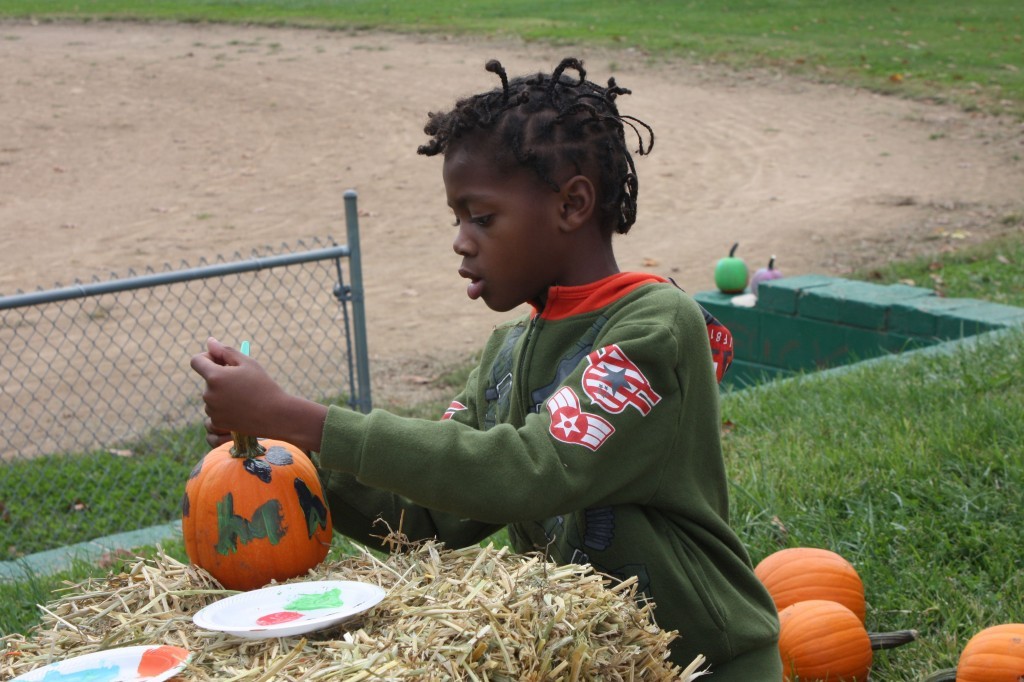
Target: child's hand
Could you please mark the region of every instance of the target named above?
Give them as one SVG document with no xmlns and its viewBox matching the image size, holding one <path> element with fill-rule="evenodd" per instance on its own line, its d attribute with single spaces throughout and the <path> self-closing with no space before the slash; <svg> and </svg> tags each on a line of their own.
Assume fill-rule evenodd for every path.
<svg viewBox="0 0 1024 682">
<path fill-rule="evenodd" d="M 203 397 L 206 407 L 208 440 L 213 446 L 228 440 L 232 431 L 258 436 L 265 435 L 261 432 L 271 423 L 275 411 L 274 404 L 281 401 L 285 396 L 284 392 L 255 360 L 246 356 L 236 349 L 224 345 L 211 337 L 207 342 L 207 352 L 193 356 L 189 365 L 207 382 Z"/>
<path fill-rule="evenodd" d="M 212 337 L 207 340 L 207 351 L 191 357 L 190 365 L 207 383 L 202 397 L 205 403 L 207 440 L 213 447 L 231 439 L 231 432 L 285 440 L 305 450 L 319 450 L 322 428 L 327 408 L 316 403 L 287 394 L 269 375 L 258 362 L 236 349 L 223 345 Z"/>
</svg>

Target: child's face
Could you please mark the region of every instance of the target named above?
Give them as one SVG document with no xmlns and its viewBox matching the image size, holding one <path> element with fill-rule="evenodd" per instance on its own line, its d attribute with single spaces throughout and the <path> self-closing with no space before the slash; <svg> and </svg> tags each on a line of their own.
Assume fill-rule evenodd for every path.
<svg viewBox="0 0 1024 682">
<path fill-rule="evenodd" d="M 471 299 L 483 298 L 488 307 L 496 311 L 507 311 L 525 302 L 543 300 L 548 288 L 559 282 L 568 253 L 560 229 L 560 194 L 541 182 L 532 170 L 523 168 L 510 173 L 499 168 L 485 146 L 474 145 L 471 138 L 449 149 L 444 159 L 443 176 L 449 205 L 454 212 L 458 229 L 452 248 L 463 258 L 459 273 L 470 281 L 466 292 Z"/>
</svg>

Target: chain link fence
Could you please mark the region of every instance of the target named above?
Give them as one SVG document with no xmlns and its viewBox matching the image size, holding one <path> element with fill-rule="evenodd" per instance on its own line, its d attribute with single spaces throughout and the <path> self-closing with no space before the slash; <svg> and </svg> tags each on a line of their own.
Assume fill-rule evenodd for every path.
<svg viewBox="0 0 1024 682">
<path fill-rule="evenodd" d="M 249 339 L 252 353 L 288 391 L 323 401 L 339 401 L 364 412 L 370 409 L 368 366 L 354 191 L 346 194 L 347 246 L 321 241 L 266 249 L 209 264 L 156 272 L 0 298 L 0 443 L 0 523 L 5 559 L 178 519 L 186 474 L 207 449 L 203 432 L 202 380 L 187 366 L 191 356 L 203 350 L 209 335 L 236 346 Z"/>
</svg>

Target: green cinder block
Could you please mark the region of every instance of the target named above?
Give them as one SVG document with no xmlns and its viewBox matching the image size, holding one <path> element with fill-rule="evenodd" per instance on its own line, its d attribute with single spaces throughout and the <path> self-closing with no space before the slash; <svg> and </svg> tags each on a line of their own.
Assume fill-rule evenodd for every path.
<svg viewBox="0 0 1024 682">
<path fill-rule="evenodd" d="M 757 304 L 751 308 L 734 305 L 735 296 L 715 291 L 698 293 L 693 297 L 731 331 L 734 339 L 735 358 L 722 386 L 738 388 L 795 372 L 810 371 L 849 364 L 891 353 L 899 353 L 953 339 L 1016 325 L 1024 326 L 1024 308 L 971 299 L 951 299 L 938 296 L 930 289 L 899 284 L 882 285 L 817 275 L 803 275 L 761 283 Z"/>
<path fill-rule="evenodd" d="M 935 292 L 929 289 L 899 284 L 893 285 L 883 285 L 847 280 L 838 280 L 829 286 L 817 287 L 806 291 L 797 302 L 797 314 L 803 317 L 828 321 L 874 330 L 886 330 L 889 325 L 889 311 L 894 304 L 923 297 L 935 297 Z"/>
<path fill-rule="evenodd" d="M 805 318 L 774 315 L 765 315 L 761 322 L 760 338 L 761 342 L 760 363 L 795 371 L 809 371 L 847 364 L 875 357 L 901 348 L 909 342 L 908 337 L 891 335 L 884 332 Z"/>
<path fill-rule="evenodd" d="M 760 352 L 758 356 L 762 364 L 794 371 L 808 371 L 841 363 L 842 358 L 847 357 L 846 329 L 826 322 L 781 315 L 765 314 L 762 320 Z"/>
<path fill-rule="evenodd" d="M 986 301 L 970 300 L 970 304 L 958 307 L 947 314 L 938 317 L 936 333 L 940 338 L 952 339 L 975 335 L 986 331 L 1024 324 L 1024 308 L 1020 308 Z"/>
<path fill-rule="evenodd" d="M 756 309 L 793 315 L 797 312 L 797 300 L 806 292 L 816 288 L 829 286 L 838 280 L 832 277 L 811 274 L 780 278 L 759 283 Z"/>
<path fill-rule="evenodd" d="M 883 346 L 885 334 L 856 327 L 846 327 L 845 346 L 846 352 L 845 356 L 833 359 L 828 366 L 835 366 L 839 364 L 848 364 L 872 358 L 884 354 Z"/>
<path fill-rule="evenodd" d="M 849 301 L 845 307 L 842 321 L 852 325 L 870 329 L 891 331 L 891 311 L 893 306 L 908 301 L 933 298 L 937 297 L 935 291 L 927 288 L 898 284 L 890 285 L 870 285 L 870 289 L 864 292 L 863 298 Z"/>
<path fill-rule="evenodd" d="M 846 280 L 836 280 L 827 286 L 817 287 L 804 292 L 797 302 L 797 314 L 802 317 L 832 322 L 839 322 L 844 320 L 848 305 L 850 301 L 855 301 L 866 296 L 870 285 L 865 283 Z"/>
<path fill-rule="evenodd" d="M 971 306 L 976 302 L 971 299 L 953 299 L 936 296 L 911 299 L 894 304 L 891 309 L 889 327 L 892 332 L 920 337 L 940 338 L 938 331 L 938 320 L 949 317 L 955 318 L 957 310 Z"/>
</svg>

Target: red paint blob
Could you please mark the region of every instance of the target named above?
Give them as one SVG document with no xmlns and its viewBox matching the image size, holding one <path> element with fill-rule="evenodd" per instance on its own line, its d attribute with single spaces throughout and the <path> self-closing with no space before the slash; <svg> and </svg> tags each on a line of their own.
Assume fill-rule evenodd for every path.
<svg viewBox="0 0 1024 682">
<path fill-rule="evenodd" d="M 140 677 L 153 677 L 172 669 L 188 658 L 190 652 L 183 648 L 171 646 L 161 646 L 143 651 L 137 671 Z"/>
<path fill-rule="evenodd" d="M 303 614 L 292 611 L 283 611 L 272 613 L 261 617 L 255 622 L 259 625 L 271 625 L 289 622 L 302 618 Z"/>
</svg>

